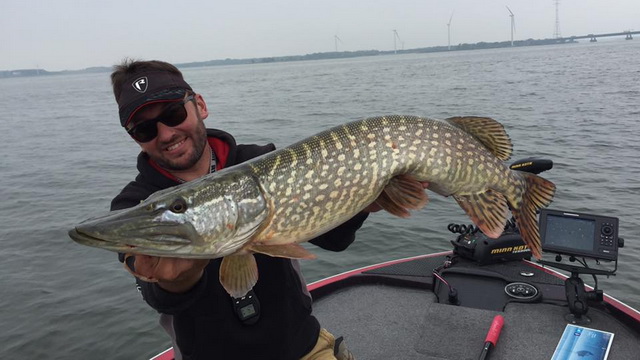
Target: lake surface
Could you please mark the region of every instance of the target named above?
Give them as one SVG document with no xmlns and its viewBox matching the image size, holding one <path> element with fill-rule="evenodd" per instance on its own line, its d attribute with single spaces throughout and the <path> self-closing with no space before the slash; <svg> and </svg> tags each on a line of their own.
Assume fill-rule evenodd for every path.
<svg viewBox="0 0 640 360">
<path fill-rule="evenodd" d="M 338 60 L 185 69 L 185 78 L 206 100 L 211 114 L 205 124 L 234 133 L 239 143 L 276 143 L 280 148 L 334 125 L 370 116 L 390 114 L 408 114 L 442 118 L 461 115 L 491 116 L 504 124 L 514 143 L 514 159 L 535 156 L 553 159 L 555 167 L 543 175 L 559 187 L 552 208 L 620 217 L 620 235 L 626 239 L 626 247 L 620 250 L 618 276 L 599 279 L 599 287 L 628 304 L 640 309 L 640 104 L 640 41 L 616 41 L 569 45 L 372 57 Z M 143 302 L 130 275 L 123 270 L 114 253 L 75 244 L 66 234 L 75 223 L 107 211 L 111 199 L 136 175 L 135 160 L 139 148 L 120 127 L 107 73 L 8 79 L 0 81 L 0 134 L 4 142 L 0 164 L 0 192 L 3 200 L 0 209 L 0 275 L 0 357 L 16 359 L 145 359 L 170 345 L 167 336 L 158 328 L 156 313 Z M 450 222 L 470 223 L 454 201 L 433 194 L 429 205 L 408 219 L 397 219 L 386 213 L 374 213 L 359 232 L 357 241 L 343 253 L 333 253 L 311 247 L 319 259 L 302 261 L 305 277 L 310 281 L 372 263 L 450 249 L 449 241 L 455 237 L 445 229 Z"/>
</svg>

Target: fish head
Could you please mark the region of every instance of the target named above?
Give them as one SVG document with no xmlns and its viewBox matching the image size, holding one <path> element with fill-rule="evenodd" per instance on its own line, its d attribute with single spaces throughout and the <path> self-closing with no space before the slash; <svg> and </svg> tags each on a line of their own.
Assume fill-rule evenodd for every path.
<svg viewBox="0 0 640 360">
<path fill-rule="evenodd" d="M 213 258 L 222 257 L 235 252 L 249 241 L 267 215 L 268 210 L 261 190 L 254 177 L 238 172 L 218 172 L 197 180 L 154 193 L 139 205 L 126 209 L 114 211 L 102 216 L 86 220 L 69 231 L 69 236 L 78 243 L 124 253 L 133 253 L 160 256 L 194 258 Z"/>
</svg>

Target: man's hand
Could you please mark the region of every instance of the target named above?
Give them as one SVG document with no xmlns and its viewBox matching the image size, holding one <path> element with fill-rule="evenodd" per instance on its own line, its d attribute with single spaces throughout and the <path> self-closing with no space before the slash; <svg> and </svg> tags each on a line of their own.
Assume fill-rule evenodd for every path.
<svg viewBox="0 0 640 360">
<path fill-rule="evenodd" d="M 178 258 L 158 257 L 136 254 L 127 254 L 125 257 L 125 267 L 135 276 L 149 282 L 157 282 L 160 287 L 170 292 L 179 293 L 186 292 L 194 286 L 202 276 L 205 268 L 209 262 L 209 259 L 190 259 Z M 133 269 L 127 265 L 132 263 Z M 135 257 L 133 263 L 130 257 Z"/>
<path fill-rule="evenodd" d="M 382 208 L 378 203 L 376 198 L 376 201 L 375 201 L 369 205 L 364 209 L 363 208 L 363 212 L 370 212 L 368 213 L 377 212 L 383 209 Z M 421 182 L 422 185 L 424 189 L 427 189 L 429 184 L 428 182 Z"/>
</svg>

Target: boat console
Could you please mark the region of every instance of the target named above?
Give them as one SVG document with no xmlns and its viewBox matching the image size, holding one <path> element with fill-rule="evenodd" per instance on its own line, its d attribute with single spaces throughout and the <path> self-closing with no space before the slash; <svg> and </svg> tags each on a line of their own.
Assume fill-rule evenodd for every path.
<svg viewBox="0 0 640 360">
<path fill-rule="evenodd" d="M 624 240 L 618 236 L 618 219 L 614 217 L 548 209 L 541 209 L 539 219 L 542 252 L 556 254 L 555 261 L 538 260 L 539 264 L 570 272 L 571 276 L 565 280 L 566 298 L 570 312 L 565 317 L 567 321 L 576 324 L 589 324 L 591 319 L 586 315 L 589 308 L 588 302 L 603 300 L 603 292 L 597 288 L 597 275 L 614 276 L 617 269 L 618 249 L 624 247 Z M 531 251 L 522 241 L 516 224 L 513 218 L 506 224 L 503 234 L 497 239 L 490 239 L 473 225 L 450 224 L 448 228 L 451 232 L 461 234 L 451 241 L 454 248 L 454 263 L 457 256 L 478 265 L 498 264 L 523 259 L 531 259 Z M 539 300 L 540 291 L 535 285 L 523 280 L 508 283 L 503 289 L 507 296 L 502 299 L 494 297 L 481 302 L 482 297 L 473 296 L 474 308 L 500 309 L 508 302 L 514 300 L 533 302 Z M 513 163 L 510 167 L 515 170 L 531 172 L 537 174 L 552 168 L 552 160 L 528 158 Z M 434 281 L 436 294 L 451 304 L 459 305 L 460 291 L 448 284 L 444 277 L 437 278 L 448 287 L 446 291 L 439 287 L 438 281 Z M 593 276 L 595 284 L 595 290 L 586 291 L 580 274 L 589 274 Z M 472 272 L 477 275 L 482 275 L 486 270 L 476 268 L 467 271 L 463 265 L 445 271 L 459 273 Z M 500 284 L 499 276 L 485 275 L 485 282 L 494 279 Z M 613 267 L 602 267 L 602 262 L 613 263 Z M 440 267 L 435 273 L 436 277 L 445 267 Z M 470 283 L 477 283 L 477 279 L 472 279 Z M 593 261 L 597 267 L 590 265 Z M 467 287 L 474 288 L 473 284 Z"/>
</svg>

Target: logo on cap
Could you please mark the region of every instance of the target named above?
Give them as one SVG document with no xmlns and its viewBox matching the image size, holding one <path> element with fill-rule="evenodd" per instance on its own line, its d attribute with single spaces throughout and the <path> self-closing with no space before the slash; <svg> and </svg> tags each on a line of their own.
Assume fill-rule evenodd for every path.
<svg viewBox="0 0 640 360">
<path fill-rule="evenodd" d="M 142 93 L 146 92 L 148 80 L 146 76 L 136 79 L 132 84 L 133 88 L 137 91 L 141 93 Z"/>
</svg>

